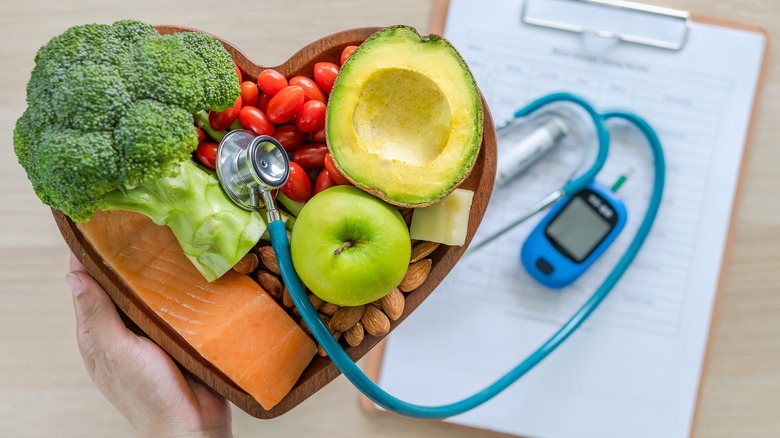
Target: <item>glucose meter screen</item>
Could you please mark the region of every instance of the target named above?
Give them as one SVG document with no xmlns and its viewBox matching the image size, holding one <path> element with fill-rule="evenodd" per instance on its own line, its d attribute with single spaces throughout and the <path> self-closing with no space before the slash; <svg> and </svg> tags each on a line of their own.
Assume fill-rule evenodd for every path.
<svg viewBox="0 0 780 438">
<path fill-rule="evenodd" d="M 579 197 L 575 197 L 553 220 L 546 229 L 546 234 L 579 263 L 589 256 L 595 248 L 612 229 L 612 225 L 599 214 L 585 201 Z"/>
</svg>

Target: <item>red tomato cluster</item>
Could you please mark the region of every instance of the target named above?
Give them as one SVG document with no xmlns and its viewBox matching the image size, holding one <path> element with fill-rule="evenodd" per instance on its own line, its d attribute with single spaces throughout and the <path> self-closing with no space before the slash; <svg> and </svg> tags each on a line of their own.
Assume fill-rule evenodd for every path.
<svg viewBox="0 0 780 438">
<path fill-rule="evenodd" d="M 255 81 L 242 81 L 240 69 L 236 68 L 241 86 L 241 93 L 232 107 L 220 112 L 210 111 L 209 124 L 214 131 L 221 131 L 239 125 L 257 135 L 271 135 L 283 146 L 291 160 L 290 177 L 280 191 L 294 201 L 305 202 L 313 195 L 332 186 L 350 184 L 349 180 L 339 171 L 328 151 L 325 132 L 325 120 L 327 100 L 340 69 L 338 65 L 328 62 L 319 62 L 314 65 L 312 78 L 304 76 L 295 76 L 289 79 L 273 69 L 267 69 L 261 72 Z M 197 128 L 199 144 L 196 155 L 203 165 L 214 170 L 217 144 Z M 358 46 L 347 46 L 340 56 L 340 64 L 344 62 Z"/>
</svg>

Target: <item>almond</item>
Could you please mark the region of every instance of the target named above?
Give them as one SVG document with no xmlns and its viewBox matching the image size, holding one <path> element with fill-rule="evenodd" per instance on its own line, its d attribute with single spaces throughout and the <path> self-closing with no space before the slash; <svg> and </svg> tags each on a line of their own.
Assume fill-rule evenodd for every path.
<svg viewBox="0 0 780 438">
<path fill-rule="evenodd" d="M 307 295 L 312 305 L 316 310 L 320 310 L 321 307 L 325 304 L 324 300 L 323 300 L 317 296 L 311 293 Z"/>
<path fill-rule="evenodd" d="M 282 295 L 282 302 L 284 306 L 290 308 L 294 306 L 294 303 L 291 297 L 291 295 L 288 288 L 284 284 Z"/>
<path fill-rule="evenodd" d="M 332 315 L 341 307 L 333 303 L 325 302 L 324 303 L 320 308 L 320 312 L 325 314 L 328 315 Z"/>
<path fill-rule="evenodd" d="M 238 262 L 234 265 L 232 269 L 237 272 L 241 274 L 249 274 L 253 272 L 258 267 L 259 263 L 258 256 L 250 251 Z"/>
<path fill-rule="evenodd" d="M 285 307 L 293 307 L 295 304 L 288 289 L 286 285 L 283 285 L 282 302 Z M 308 296 L 315 310 L 318 310 L 321 305 L 317 305 L 313 299 L 314 295 L 310 293 Z"/>
<path fill-rule="evenodd" d="M 329 325 L 329 328 L 334 331 L 343 332 L 355 325 L 362 317 L 366 306 L 348 306 L 339 308 L 333 315 Z"/>
<path fill-rule="evenodd" d="M 366 306 L 364 312 L 360 321 L 367 332 L 372 335 L 377 336 L 384 336 L 389 332 L 390 326 L 390 322 L 386 314 L 374 306 Z"/>
<path fill-rule="evenodd" d="M 405 300 L 402 292 L 397 287 L 395 289 L 380 299 L 381 307 L 385 314 L 392 320 L 397 320 L 401 315 L 403 313 Z"/>
<path fill-rule="evenodd" d="M 284 288 L 280 280 L 274 275 L 267 271 L 263 270 L 258 270 L 256 276 L 257 280 L 261 287 L 267 291 L 270 295 L 276 299 L 280 299 Z"/>
<path fill-rule="evenodd" d="M 411 258 L 410 263 L 415 263 L 421 260 L 426 257 L 430 254 L 437 249 L 440 244 L 436 242 L 425 241 L 421 241 L 412 247 L 411 254 Z"/>
<path fill-rule="evenodd" d="M 311 336 L 313 337 L 313 334 L 311 330 L 307 324 L 305 320 L 301 319 L 300 323 L 300 327 L 307 333 Z M 326 315 L 320 314 L 318 314 L 319 318 L 322 320 L 326 327 L 328 327 L 331 318 Z M 329 329 L 328 330 L 332 333 L 334 332 Z"/>
<path fill-rule="evenodd" d="M 323 357 L 326 357 L 327 355 L 322 346 L 318 344 L 318 354 Z M 337 332 L 334 334 L 334 338 L 338 341 L 339 340 L 341 336 L 341 332 Z"/>
<path fill-rule="evenodd" d="M 354 347 L 358 346 L 364 338 L 364 330 L 363 326 L 361 322 L 357 322 L 356 324 L 346 331 L 344 333 L 344 338 L 348 344 Z"/>
<path fill-rule="evenodd" d="M 432 265 L 432 259 L 424 259 L 417 262 L 410 264 L 406 273 L 398 287 L 401 291 L 410 292 L 416 289 L 425 282 L 430 272 Z"/>
<path fill-rule="evenodd" d="M 258 252 L 259 254 L 260 260 L 267 269 L 272 272 L 278 275 L 281 274 L 276 257 L 274 250 L 271 246 L 264 246 L 259 248 Z"/>
</svg>

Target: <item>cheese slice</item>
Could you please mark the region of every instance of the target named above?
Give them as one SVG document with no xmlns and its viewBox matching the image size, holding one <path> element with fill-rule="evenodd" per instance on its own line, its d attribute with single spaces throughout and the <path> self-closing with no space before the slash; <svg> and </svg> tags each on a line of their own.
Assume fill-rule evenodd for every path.
<svg viewBox="0 0 780 438">
<path fill-rule="evenodd" d="M 455 189 L 452 193 L 438 202 L 427 207 L 414 209 L 410 230 L 410 237 L 414 240 L 423 240 L 441 243 L 446 245 L 461 246 L 465 243 L 470 213 L 474 192 L 469 190 Z"/>
</svg>

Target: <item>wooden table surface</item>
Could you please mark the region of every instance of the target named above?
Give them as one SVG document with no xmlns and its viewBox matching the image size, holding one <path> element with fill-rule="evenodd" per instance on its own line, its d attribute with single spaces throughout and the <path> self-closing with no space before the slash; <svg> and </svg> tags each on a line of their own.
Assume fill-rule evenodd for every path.
<svg viewBox="0 0 780 438">
<path fill-rule="evenodd" d="M 0 163 L 0 415 L 0 437 L 133 437 L 132 429 L 91 383 L 77 350 L 71 296 L 64 281 L 68 251 L 47 208 L 35 196 L 12 150 L 13 125 L 25 108 L 25 88 L 37 49 L 70 26 L 92 22 L 108 23 L 131 17 L 155 24 L 179 24 L 208 31 L 234 43 L 260 65 L 277 65 L 309 41 L 351 27 L 409 24 L 424 32 L 430 31 L 434 0 L 372 1 L 231 1 L 218 8 L 215 1 L 193 0 L 178 3 L 146 0 L 124 1 L 86 1 L 4 0 L 0 12 Z M 780 71 L 775 56 L 770 58 L 737 213 L 706 365 L 694 437 L 780 437 L 780 248 L 780 146 Z M 478 432 L 367 414 L 359 406 L 357 392 L 342 376 L 296 409 L 277 419 L 261 421 L 234 410 L 235 436 L 301 437 L 310 435 L 348 437 L 378 436 L 439 437 L 483 436 Z M 775 47 L 780 30 L 777 0 L 650 0 L 654 4 L 690 10 L 698 14 L 756 24 L 768 30 Z"/>
</svg>

